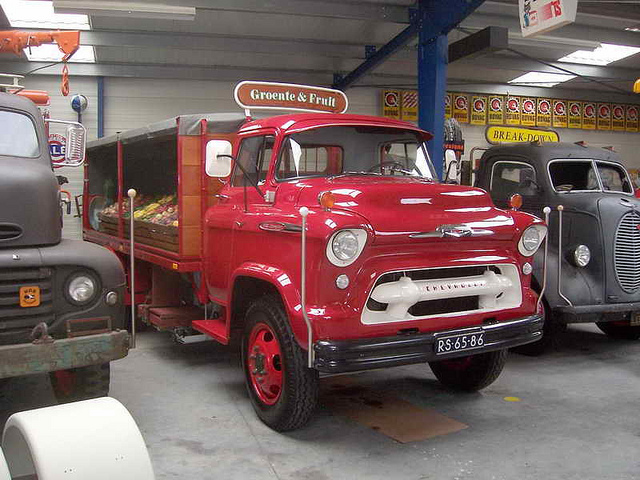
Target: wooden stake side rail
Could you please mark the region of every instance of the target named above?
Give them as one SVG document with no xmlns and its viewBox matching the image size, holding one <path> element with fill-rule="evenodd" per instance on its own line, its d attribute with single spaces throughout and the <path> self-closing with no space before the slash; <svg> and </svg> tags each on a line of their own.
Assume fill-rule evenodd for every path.
<svg viewBox="0 0 640 480">
<path fill-rule="evenodd" d="M 163 267 L 163 268 L 181 273 L 202 271 L 202 259 L 199 257 L 181 257 L 175 253 L 139 243 L 135 244 L 135 258 Z M 128 239 L 121 238 L 89 229 L 84 229 L 84 239 L 91 242 L 102 245 L 120 253 L 127 254 L 129 250 L 130 243 Z"/>
</svg>

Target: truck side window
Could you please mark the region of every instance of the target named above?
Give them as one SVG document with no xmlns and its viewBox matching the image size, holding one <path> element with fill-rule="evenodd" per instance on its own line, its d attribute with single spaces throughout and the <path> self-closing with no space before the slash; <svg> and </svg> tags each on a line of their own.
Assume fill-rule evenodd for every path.
<svg viewBox="0 0 640 480">
<path fill-rule="evenodd" d="M 32 158 L 38 156 L 40 149 L 33 121 L 26 115 L 19 113 L 7 111 L 0 111 L 0 125 L 2 125 L 2 129 L 0 129 L 0 155 L 4 155 L 20 157 L 28 157 Z"/>
<path fill-rule="evenodd" d="M 612 164 L 598 163 L 597 164 L 598 172 L 601 178 L 604 190 L 607 191 L 612 191 L 629 193 L 633 192 L 631 185 L 630 185 L 625 172 L 622 168 Z"/>
<path fill-rule="evenodd" d="M 242 141 L 236 161 L 236 163 L 241 163 L 248 175 L 247 186 L 254 182 L 259 183 L 264 181 L 267 174 L 275 140 L 274 136 L 258 136 L 246 138 Z M 232 186 L 244 186 L 245 179 L 242 170 L 236 166 L 233 177 Z"/>
<path fill-rule="evenodd" d="M 592 161 L 555 161 L 549 164 L 549 172 L 554 189 L 559 192 L 600 190 L 597 175 L 593 168 Z"/>
<path fill-rule="evenodd" d="M 531 165 L 521 162 L 499 161 L 493 165 L 490 187 L 491 193 L 494 200 L 503 201 L 507 201 L 511 195 L 517 193 L 524 196 L 529 196 L 536 195 L 537 191 L 536 187 L 537 183 L 535 171 Z"/>
</svg>

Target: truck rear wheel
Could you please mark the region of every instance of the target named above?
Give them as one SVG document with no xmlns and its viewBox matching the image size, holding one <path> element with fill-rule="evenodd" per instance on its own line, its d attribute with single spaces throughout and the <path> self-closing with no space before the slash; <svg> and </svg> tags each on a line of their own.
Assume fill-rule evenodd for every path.
<svg viewBox="0 0 640 480">
<path fill-rule="evenodd" d="M 95 365 L 72 369 L 50 372 L 50 377 L 51 383 L 55 396 L 59 403 L 65 403 L 107 396 L 109 392 L 110 376 L 110 363 Z"/>
<path fill-rule="evenodd" d="M 619 339 L 636 340 L 640 338 L 640 326 L 630 326 L 629 322 L 597 322 L 596 324 L 601 331 L 611 338 Z"/>
<path fill-rule="evenodd" d="M 479 390 L 488 386 L 496 380 L 502 371 L 507 357 L 508 350 L 501 350 L 499 351 L 484 353 L 457 358 L 437 361 L 429 363 L 431 369 L 439 381 L 446 386 L 454 390 L 471 392 Z"/>
<path fill-rule="evenodd" d="M 247 311 L 245 330 L 242 345 L 242 358 L 248 392 L 257 415 L 263 422 L 274 430 L 282 432 L 299 428 L 308 422 L 317 404 L 318 396 L 318 372 L 307 367 L 306 354 L 296 341 L 289 325 L 286 313 L 279 299 L 274 296 L 265 296 L 253 303 Z"/>
</svg>

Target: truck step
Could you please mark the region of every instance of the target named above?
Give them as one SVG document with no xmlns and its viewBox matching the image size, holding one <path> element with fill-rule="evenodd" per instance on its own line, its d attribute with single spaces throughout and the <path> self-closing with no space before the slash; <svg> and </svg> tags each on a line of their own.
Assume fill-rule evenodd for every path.
<svg viewBox="0 0 640 480">
<path fill-rule="evenodd" d="M 211 320 L 194 320 L 191 325 L 193 329 L 194 329 L 210 336 L 222 344 L 227 345 L 229 342 L 225 320 L 221 319 L 213 319 Z"/>
<path fill-rule="evenodd" d="M 160 330 L 165 330 L 172 329 L 176 327 L 190 327 L 193 320 L 204 317 L 204 311 L 199 308 L 190 306 L 186 307 L 150 307 L 148 313 L 149 322 Z"/>
</svg>

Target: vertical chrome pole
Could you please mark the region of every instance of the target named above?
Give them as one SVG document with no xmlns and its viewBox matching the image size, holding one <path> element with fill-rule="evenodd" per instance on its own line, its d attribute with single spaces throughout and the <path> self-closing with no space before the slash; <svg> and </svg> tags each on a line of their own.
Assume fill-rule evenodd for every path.
<svg viewBox="0 0 640 480">
<path fill-rule="evenodd" d="M 129 189 L 127 193 L 130 200 L 130 271 L 129 280 L 131 295 L 131 343 L 130 348 L 136 348 L 136 336 L 135 313 L 136 306 L 135 303 L 135 272 L 134 227 L 134 200 L 137 194 L 136 189 Z"/>
<path fill-rule="evenodd" d="M 543 267 L 543 277 L 542 284 L 537 303 L 536 307 L 537 307 L 536 311 L 539 311 L 540 305 L 542 301 L 544 293 L 546 289 L 547 279 L 548 250 L 549 240 L 549 232 L 548 232 L 551 207 L 545 206 L 543 210 L 545 222 L 547 226 L 547 234 L 545 240 L 544 252 Z"/>
<path fill-rule="evenodd" d="M 306 234 L 307 218 L 309 211 L 307 207 L 301 207 L 299 212 L 302 218 L 301 245 L 301 306 L 303 317 L 307 327 L 308 337 L 308 368 L 314 368 L 313 333 L 311 323 L 307 313 L 306 304 Z"/>
<path fill-rule="evenodd" d="M 559 296 L 565 300 L 569 305 L 569 306 L 573 306 L 570 300 L 566 296 L 562 294 L 561 289 L 561 283 L 562 261 L 562 236 L 563 216 L 563 212 L 564 208 L 562 204 L 557 206 L 558 214 L 558 236 L 559 234 L 558 243 L 558 277 L 557 281 L 558 283 L 557 288 Z"/>
</svg>

